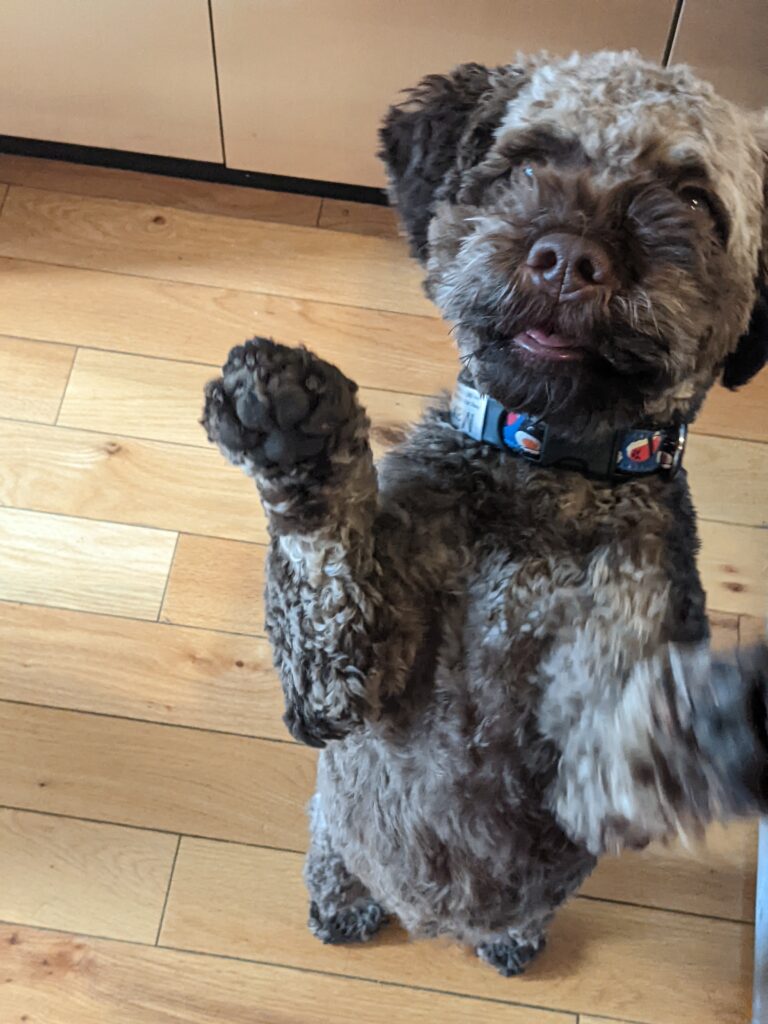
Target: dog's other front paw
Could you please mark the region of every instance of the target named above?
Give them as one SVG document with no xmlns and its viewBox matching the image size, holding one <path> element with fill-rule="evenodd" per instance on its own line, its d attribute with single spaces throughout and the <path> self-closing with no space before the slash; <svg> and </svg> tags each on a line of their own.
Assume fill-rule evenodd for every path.
<svg viewBox="0 0 768 1024">
<path fill-rule="evenodd" d="M 344 944 L 356 942 L 366 942 L 376 934 L 387 921 L 387 917 L 381 906 L 371 898 L 360 898 L 350 905 L 340 907 L 332 913 L 323 914 L 315 900 L 310 904 L 309 925 L 311 932 L 325 944 Z"/>
<path fill-rule="evenodd" d="M 505 977 L 513 977 L 522 974 L 545 946 L 546 941 L 543 936 L 535 942 L 524 942 L 511 938 L 482 944 L 475 949 L 478 957 L 495 968 L 501 974 Z"/>
<path fill-rule="evenodd" d="M 750 723 L 761 755 L 752 781 L 753 789 L 757 796 L 761 813 L 768 813 L 768 643 L 763 642 L 741 650 L 739 656 L 740 668 L 746 680 L 750 695 L 749 708 Z"/>
<path fill-rule="evenodd" d="M 221 378 L 207 384 L 202 422 L 211 441 L 217 443 L 227 458 L 239 466 L 246 463 L 255 469 L 289 471 L 303 463 L 321 464 L 346 444 L 366 438 L 367 422 L 354 397 L 358 387 L 335 367 L 302 348 L 291 348 L 264 338 L 255 338 L 231 350 Z"/>
<path fill-rule="evenodd" d="M 718 781 L 718 789 L 714 797 L 715 813 L 721 814 L 720 808 L 726 808 L 729 816 L 746 816 L 768 812 L 768 644 L 760 643 L 753 646 L 716 655 L 711 662 L 711 673 L 699 687 L 688 682 L 688 692 L 698 699 L 693 706 L 692 719 L 697 755 Z M 685 663 L 677 655 L 682 668 L 678 670 L 678 676 L 685 677 Z"/>
</svg>

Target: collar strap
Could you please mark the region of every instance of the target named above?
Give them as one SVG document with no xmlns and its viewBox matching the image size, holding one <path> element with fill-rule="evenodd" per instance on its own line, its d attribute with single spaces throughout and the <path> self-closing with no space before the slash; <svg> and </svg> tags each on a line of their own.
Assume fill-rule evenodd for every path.
<svg viewBox="0 0 768 1024">
<path fill-rule="evenodd" d="M 575 470 L 594 478 L 616 480 L 656 473 L 672 478 L 680 467 L 687 439 L 687 425 L 652 428 L 638 428 L 617 432 L 604 438 L 572 441 L 556 436 L 543 420 L 536 419 L 524 413 L 510 412 L 495 400 L 466 384 L 458 382 L 451 404 L 451 420 L 454 426 L 474 439 L 514 453 L 543 467 L 557 467 Z"/>
</svg>

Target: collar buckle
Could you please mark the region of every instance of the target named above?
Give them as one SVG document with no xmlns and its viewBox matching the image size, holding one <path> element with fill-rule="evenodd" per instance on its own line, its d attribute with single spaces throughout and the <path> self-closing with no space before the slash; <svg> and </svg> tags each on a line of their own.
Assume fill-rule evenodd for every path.
<svg viewBox="0 0 768 1024">
<path fill-rule="evenodd" d="M 681 466 L 687 443 L 688 433 L 688 425 L 683 423 L 679 425 L 676 434 L 667 434 L 662 443 L 660 457 L 660 469 L 670 478 L 676 476 Z"/>
</svg>

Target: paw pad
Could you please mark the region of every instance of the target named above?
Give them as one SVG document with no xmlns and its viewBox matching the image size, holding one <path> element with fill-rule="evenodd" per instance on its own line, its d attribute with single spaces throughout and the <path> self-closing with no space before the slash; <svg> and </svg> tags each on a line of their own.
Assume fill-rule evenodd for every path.
<svg viewBox="0 0 768 1024">
<path fill-rule="evenodd" d="M 346 435 L 351 437 L 356 425 L 355 386 L 336 368 L 303 349 L 279 345 L 268 339 L 257 338 L 231 350 L 221 379 L 208 385 L 203 420 L 210 440 L 217 442 L 235 459 L 245 455 L 259 468 L 277 467 L 286 471 L 301 463 L 330 454 Z"/>
</svg>

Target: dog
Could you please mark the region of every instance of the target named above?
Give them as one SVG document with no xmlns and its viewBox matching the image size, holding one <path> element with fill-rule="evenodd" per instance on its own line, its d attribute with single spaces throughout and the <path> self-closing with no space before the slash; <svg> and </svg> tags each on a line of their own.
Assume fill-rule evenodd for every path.
<svg viewBox="0 0 768 1024">
<path fill-rule="evenodd" d="M 220 378 L 207 386 L 203 424 L 226 458 L 254 478 L 269 522 L 267 626 L 285 696 L 287 727 L 295 738 L 320 750 L 306 869 L 311 929 L 324 942 L 364 941 L 394 914 L 414 936 L 452 935 L 508 977 L 522 972 L 542 948 L 553 911 L 589 876 L 599 856 L 701 830 L 710 821 L 761 812 L 768 794 L 765 645 L 744 660 L 711 656 L 704 594 L 696 568 L 697 526 L 682 461 L 687 429 L 713 383 L 736 389 L 768 360 L 766 169 L 768 118 L 734 108 L 684 67 L 661 68 L 630 52 L 556 58 L 543 53 L 494 70 L 474 63 L 423 80 L 386 117 L 380 135 L 391 192 L 413 253 L 425 269 L 425 290 L 454 329 L 460 357 L 456 394 L 431 409 L 403 442 L 374 467 L 367 419 L 352 381 L 310 352 L 258 338 L 232 350 Z"/>
</svg>

